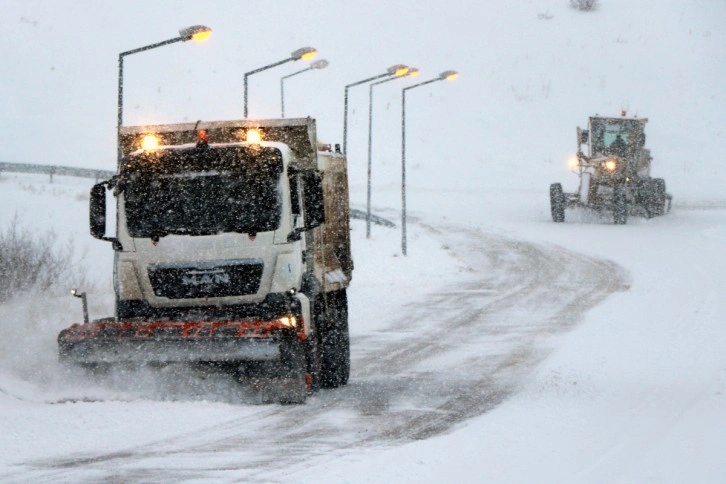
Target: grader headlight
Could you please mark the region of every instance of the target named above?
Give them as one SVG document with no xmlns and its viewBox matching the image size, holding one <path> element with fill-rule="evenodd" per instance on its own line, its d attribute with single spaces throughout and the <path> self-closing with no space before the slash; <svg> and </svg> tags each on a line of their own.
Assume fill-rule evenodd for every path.
<svg viewBox="0 0 726 484">
<path fill-rule="evenodd" d="M 579 168 L 580 163 L 578 157 L 575 155 L 573 155 L 568 158 L 568 166 L 571 171 L 576 169 Z"/>
</svg>

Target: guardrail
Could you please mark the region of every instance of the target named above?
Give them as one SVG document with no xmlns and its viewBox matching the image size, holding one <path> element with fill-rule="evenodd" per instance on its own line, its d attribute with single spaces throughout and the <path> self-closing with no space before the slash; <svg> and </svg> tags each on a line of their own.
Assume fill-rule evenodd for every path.
<svg viewBox="0 0 726 484">
<path fill-rule="evenodd" d="M 0 162 L 0 174 L 3 172 L 12 172 L 36 174 L 45 174 L 49 175 L 52 184 L 54 175 L 63 176 L 69 176 L 95 179 L 97 181 L 112 177 L 116 171 L 83 168 L 52 165 L 45 165 L 20 163 Z"/>
<path fill-rule="evenodd" d="M 391 228 L 396 227 L 395 223 L 382 217 L 372 214 L 371 213 L 370 218 L 371 222 L 375 224 Z M 366 220 L 367 218 L 367 212 L 362 210 L 354 209 L 350 209 L 350 217 L 355 219 Z"/>
</svg>

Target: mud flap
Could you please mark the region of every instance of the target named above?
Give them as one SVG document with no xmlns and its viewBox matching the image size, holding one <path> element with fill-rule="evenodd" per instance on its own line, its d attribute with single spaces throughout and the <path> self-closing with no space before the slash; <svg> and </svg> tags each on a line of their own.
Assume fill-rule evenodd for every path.
<svg viewBox="0 0 726 484">
<path fill-rule="evenodd" d="M 260 397 L 262 403 L 300 404 L 305 403 L 309 388 L 309 380 L 304 345 L 293 331 L 284 335 L 280 344 L 280 359 L 276 361 L 252 362 L 244 365 L 240 370 L 240 383 L 246 385 Z"/>
</svg>

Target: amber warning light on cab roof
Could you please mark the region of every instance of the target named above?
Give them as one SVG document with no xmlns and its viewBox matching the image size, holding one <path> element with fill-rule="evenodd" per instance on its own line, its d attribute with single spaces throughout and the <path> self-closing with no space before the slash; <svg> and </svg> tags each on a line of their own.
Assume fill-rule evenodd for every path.
<svg viewBox="0 0 726 484">
<path fill-rule="evenodd" d="M 260 130 L 258 129 L 249 129 L 246 134 L 246 141 L 249 143 L 255 144 L 259 144 L 262 140 L 262 134 Z"/>
<path fill-rule="evenodd" d="M 205 145 L 208 144 L 208 135 L 207 130 L 198 130 L 197 133 L 197 146 Z"/>
<path fill-rule="evenodd" d="M 160 141 L 158 137 L 152 134 L 145 134 L 141 139 L 140 145 L 143 150 L 148 151 L 153 150 L 158 148 L 160 144 Z"/>
</svg>

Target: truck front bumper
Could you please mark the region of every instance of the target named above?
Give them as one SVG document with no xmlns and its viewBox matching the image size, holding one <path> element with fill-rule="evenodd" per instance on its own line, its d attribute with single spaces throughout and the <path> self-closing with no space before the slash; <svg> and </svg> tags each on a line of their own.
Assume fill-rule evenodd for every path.
<svg viewBox="0 0 726 484">
<path fill-rule="evenodd" d="M 277 360 L 281 358 L 281 346 L 287 340 L 301 338 L 301 333 L 277 320 L 271 321 L 174 322 L 170 321 L 162 322 L 99 320 L 65 329 L 58 335 L 59 353 L 62 360 L 77 363 L 153 363 L 263 361 Z"/>
</svg>

